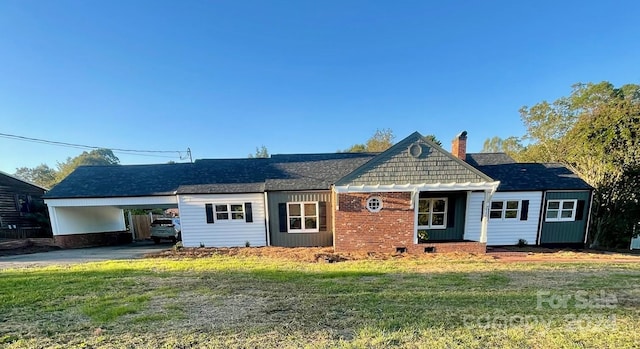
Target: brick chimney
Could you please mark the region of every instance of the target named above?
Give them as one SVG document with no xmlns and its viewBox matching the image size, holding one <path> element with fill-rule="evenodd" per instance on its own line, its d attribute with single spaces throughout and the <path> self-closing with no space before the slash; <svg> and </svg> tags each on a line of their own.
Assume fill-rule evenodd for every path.
<svg viewBox="0 0 640 349">
<path fill-rule="evenodd" d="M 452 143 L 452 151 L 451 151 L 454 156 L 464 161 L 466 161 L 466 147 L 467 135 L 467 131 L 463 131 L 457 135 L 456 136 L 453 140 Z"/>
</svg>

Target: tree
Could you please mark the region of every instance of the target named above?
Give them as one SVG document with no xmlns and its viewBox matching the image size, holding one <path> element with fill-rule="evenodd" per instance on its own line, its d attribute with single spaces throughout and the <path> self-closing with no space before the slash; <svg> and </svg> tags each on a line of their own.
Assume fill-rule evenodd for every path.
<svg viewBox="0 0 640 349">
<path fill-rule="evenodd" d="M 23 167 L 17 168 L 15 174 L 18 177 L 50 189 L 58 183 L 62 181 L 68 175 L 79 166 L 98 165 L 115 165 L 119 164 L 119 160 L 110 149 L 101 149 L 103 148 L 85 152 L 73 158 L 69 157 L 65 162 L 57 162 L 57 169 L 54 169 L 45 164 L 42 164 L 33 168 Z"/>
<path fill-rule="evenodd" d="M 94 166 L 115 165 L 119 165 L 119 160 L 110 149 L 101 148 L 86 152 L 86 151 L 73 158 L 69 158 L 64 162 L 58 162 L 57 164 L 58 170 L 56 176 L 57 184 L 61 181 L 78 167 L 81 166 Z"/>
<path fill-rule="evenodd" d="M 522 152 L 526 149 L 522 145 L 520 139 L 517 137 L 509 137 L 505 139 L 496 136 L 496 137 L 486 139 L 483 144 L 482 153 L 495 153 L 502 152 L 514 158 L 518 158 L 522 156 Z"/>
<path fill-rule="evenodd" d="M 442 143 L 437 139 L 435 135 L 431 134 L 429 134 L 425 136 L 425 138 L 431 141 L 441 147 L 442 147 Z"/>
<path fill-rule="evenodd" d="M 256 147 L 256 149 L 255 154 L 250 154 L 249 153 L 248 158 L 268 158 L 269 156 L 269 154 L 267 148 L 263 145 L 259 148 L 260 147 Z"/>
<path fill-rule="evenodd" d="M 27 181 L 41 186 L 47 188 L 53 187 L 56 183 L 56 170 L 43 163 L 33 168 L 23 167 L 17 168 L 15 174 L 16 177 L 23 179 Z"/>
<path fill-rule="evenodd" d="M 373 136 L 367 140 L 365 144 L 355 144 L 348 148 L 343 151 L 345 152 L 381 152 L 391 147 L 394 143 L 395 136 L 391 129 L 377 129 Z"/>
<path fill-rule="evenodd" d="M 630 84 L 617 88 L 608 81 L 595 84 L 591 83 L 574 85 L 570 96 L 560 98 L 552 103 L 544 101 L 530 108 L 524 107 L 520 110 L 522 119 L 527 129 L 526 138 L 532 142 L 521 153 L 536 161 L 556 161 L 564 164 L 597 189 L 594 196 L 593 219 L 589 239 L 593 246 L 617 247 L 628 242 L 633 232 L 633 228 L 640 219 L 640 187 L 638 180 L 640 167 L 640 85 Z"/>
</svg>

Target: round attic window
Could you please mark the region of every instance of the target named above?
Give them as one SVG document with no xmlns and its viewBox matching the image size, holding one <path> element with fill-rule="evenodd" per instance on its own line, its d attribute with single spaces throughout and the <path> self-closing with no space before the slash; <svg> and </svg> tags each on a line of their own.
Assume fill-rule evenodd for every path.
<svg viewBox="0 0 640 349">
<path fill-rule="evenodd" d="M 367 209 L 371 212 L 379 212 L 382 208 L 382 200 L 380 197 L 376 196 L 371 196 L 373 197 L 368 198 L 366 204 Z"/>
<path fill-rule="evenodd" d="M 418 158 L 422 153 L 422 147 L 420 144 L 416 143 L 413 144 L 409 146 L 408 151 L 409 155 L 415 158 Z"/>
</svg>

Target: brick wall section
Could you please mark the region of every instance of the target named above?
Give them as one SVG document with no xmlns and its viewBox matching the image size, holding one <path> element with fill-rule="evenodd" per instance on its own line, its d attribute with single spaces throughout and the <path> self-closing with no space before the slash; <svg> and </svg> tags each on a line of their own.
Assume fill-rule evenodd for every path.
<svg viewBox="0 0 640 349">
<path fill-rule="evenodd" d="M 436 253 L 460 252 L 477 253 L 486 253 L 486 244 L 475 242 L 462 242 L 419 244 L 414 243 L 415 210 L 410 207 L 411 193 L 405 192 L 395 192 L 393 193 L 346 193 L 338 194 L 338 210 L 335 214 L 335 225 L 334 246 L 336 252 L 363 252 L 396 253 L 397 247 L 405 247 L 407 253 L 416 254 L 425 254 L 425 247 L 434 247 Z M 372 196 L 378 196 L 382 198 L 383 208 L 380 212 L 374 213 L 368 211 L 366 207 L 366 200 Z"/>
<path fill-rule="evenodd" d="M 106 246 L 124 244 L 132 242 L 131 232 L 126 231 L 121 232 L 115 232 L 93 233 L 84 234 L 62 235 L 58 235 L 54 236 L 55 244 L 63 248 L 79 248 L 83 247 Z"/>
<path fill-rule="evenodd" d="M 360 193 L 338 194 L 338 210 L 335 214 L 335 239 L 334 243 L 336 252 L 395 252 L 396 247 L 413 245 L 414 210 L 410 208 L 411 193 L 403 193 Z M 383 208 L 380 212 L 375 213 L 369 212 L 366 208 L 366 200 L 371 196 L 378 196 L 382 198 Z"/>
</svg>

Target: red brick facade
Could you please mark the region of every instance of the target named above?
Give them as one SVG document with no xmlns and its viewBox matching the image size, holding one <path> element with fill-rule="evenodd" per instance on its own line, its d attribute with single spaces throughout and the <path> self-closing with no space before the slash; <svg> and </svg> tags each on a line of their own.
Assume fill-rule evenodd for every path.
<svg viewBox="0 0 640 349">
<path fill-rule="evenodd" d="M 58 235 L 54 236 L 55 244 L 63 248 L 76 248 L 85 247 L 102 246 L 123 244 L 130 243 L 132 239 L 131 233 L 126 231 L 121 232 L 115 232 L 93 233 L 82 234 L 64 235 Z"/>
<path fill-rule="evenodd" d="M 396 253 L 399 248 L 404 248 L 405 252 L 415 254 L 429 252 L 456 252 L 485 253 L 486 244 L 474 242 L 462 242 L 415 244 L 414 230 L 415 218 L 415 212 L 411 205 L 411 192 L 394 192 L 392 193 L 346 193 L 338 194 L 338 207 L 335 214 L 334 246 L 336 252 L 367 252 Z M 366 200 L 373 195 L 382 198 L 383 206 L 381 212 L 370 212 L 366 207 Z"/>
</svg>

